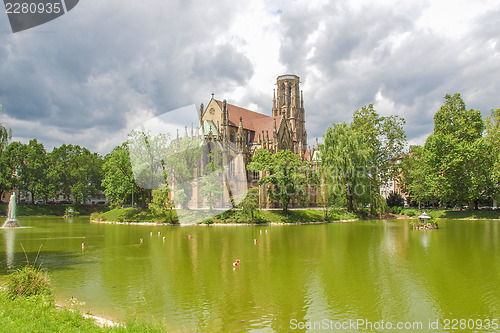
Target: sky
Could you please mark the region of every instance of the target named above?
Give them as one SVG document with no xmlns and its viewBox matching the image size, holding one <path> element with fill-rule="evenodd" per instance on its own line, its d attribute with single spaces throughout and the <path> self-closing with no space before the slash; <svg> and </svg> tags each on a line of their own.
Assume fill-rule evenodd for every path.
<svg viewBox="0 0 500 333">
<path fill-rule="evenodd" d="M 13 141 L 27 142 L 34 137 L 49 150 L 64 143 L 80 145 L 104 155 L 127 139 L 127 133 L 155 116 L 190 105 L 208 104 L 213 92 L 216 99 L 270 115 L 277 75 L 296 74 L 301 78 L 309 144 L 313 145 L 316 137 L 321 138 L 327 127 L 338 122 L 350 122 L 354 111 L 373 102 L 377 113 L 385 116 L 398 115 L 406 120 L 405 130 L 409 144 L 422 144 L 433 129 L 433 116 L 443 103 L 445 94 L 460 93 L 468 108 L 479 109 L 486 118 L 491 109 L 500 108 L 500 1 L 477 0 L 473 1 L 313 1 L 255 0 L 251 1 L 165 0 L 134 1 L 128 0 L 81 0 L 73 10 L 50 22 L 22 32 L 12 33 L 6 13 L 0 13 L 0 102 L 3 106 L 0 123 L 13 129 Z"/>
</svg>

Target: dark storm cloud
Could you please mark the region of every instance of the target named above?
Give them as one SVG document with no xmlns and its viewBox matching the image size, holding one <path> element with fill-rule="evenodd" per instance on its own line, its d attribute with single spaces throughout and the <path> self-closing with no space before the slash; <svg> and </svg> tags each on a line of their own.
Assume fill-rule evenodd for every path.
<svg viewBox="0 0 500 333">
<path fill-rule="evenodd" d="M 219 34 L 231 25 L 231 16 L 221 19 L 220 12 L 237 12 L 232 1 L 219 1 L 216 7 L 209 1 L 186 2 L 158 1 L 143 2 L 114 0 L 102 2 L 89 0 L 82 3 L 70 13 L 56 20 L 25 33 L 0 35 L 0 97 L 6 114 L 18 128 L 13 127 L 15 137 L 31 138 L 35 134 L 29 122 L 46 128 L 45 132 L 39 134 L 48 141 L 57 142 L 62 133 L 81 141 L 72 143 L 82 144 L 94 150 L 98 145 L 94 133 L 102 133 L 102 140 L 133 125 L 130 120 L 143 114 L 158 114 L 193 103 L 199 103 L 200 96 L 205 96 L 212 90 L 221 90 L 229 81 L 234 85 L 243 84 L 252 74 L 252 65 L 246 56 L 228 44 L 216 46 L 214 42 Z M 217 76 L 219 80 L 210 82 L 209 75 Z"/>
<path fill-rule="evenodd" d="M 415 24 L 427 5 L 399 5 L 395 6 L 371 5 L 354 10 L 341 1 L 331 3 L 319 8 L 293 8 L 283 11 L 281 22 L 283 26 L 281 39 L 280 60 L 289 68 L 297 68 L 300 63 L 304 74 L 298 72 L 304 82 L 307 122 L 309 138 L 321 136 L 327 126 L 335 122 L 350 121 L 353 111 L 371 103 L 375 103 L 377 111 L 384 115 L 395 114 L 407 119 L 406 131 L 410 141 L 419 140 L 433 129 L 433 116 L 443 102 L 446 94 L 460 92 L 469 108 L 481 109 L 485 116 L 490 108 L 500 106 L 498 95 L 500 66 L 498 28 L 500 12 L 489 12 L 478 19 L 469 31 L 454 38 L 448 37 L 440 32 L 420 27 Z M 295 25 L 300 31 L 287 27 Z"/>
<path fill-rule="evenodd" d="M 243 53 L 239 52 L 232 46 L 228 44 L 222 45 L 212 45 L 206 50 L 201 50 L 195 54 L 192 69 L 193 76 L 198 80 L 208 83 L 211 87 L 218 86 L 224 89 L 229 89 L 244 85 L 249 78 L 253 75 L 253 68 L 251 62 Z"/>
</svg>

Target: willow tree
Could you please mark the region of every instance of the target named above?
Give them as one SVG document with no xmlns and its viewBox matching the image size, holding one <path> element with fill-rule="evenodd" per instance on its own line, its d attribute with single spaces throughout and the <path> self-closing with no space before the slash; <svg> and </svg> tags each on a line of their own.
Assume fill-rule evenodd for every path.
<svg viewBox="0 0 500 333">
<path fill-rule="evenodd" d="M 328 128 L 324 136 L 324 144 L 320 145 L 322 162 L 321 167 L 321 174 L 324 185 L 322 189 L 323 193 L 329 200 L 329 202 L 336 202 L 340 197 L 347 206 L 348 211 L 353 211 L 355 204 L 361 204 L 369 202 L 370 189 L 369 174 L 369 156 L 370 152 L 369 145 L 363 134 L 344 123 L 340 123 Z"/>
</svg>

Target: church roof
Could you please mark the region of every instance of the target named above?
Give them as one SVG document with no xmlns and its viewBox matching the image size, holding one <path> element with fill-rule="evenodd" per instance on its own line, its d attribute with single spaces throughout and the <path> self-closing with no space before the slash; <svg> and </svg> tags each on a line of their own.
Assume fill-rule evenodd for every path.
<svg viewBox="0 0 500 333">
<path fill-rule="evenodd" d="M 280 115 L 275 118 L 227 103 L 228 114 L 229 120 L 229 125 L 237 127 L 239 126 L 240 116 L 242 119 L 242 124 L 244 129 L 254 132 L 250 139 L 252 141 L 257 141 L 258 134 L 262 134 L 262 130 L 266 136 L 266 131 L 269 132 L 269 137 L 272 138 L 274 126 L 274 121 L 276 118 L 276 125 L 278 130 L 282 116 Z M 222 111 L 223 109 L 223 102 L 221 101 L 215 100 Z"/>
</svg>

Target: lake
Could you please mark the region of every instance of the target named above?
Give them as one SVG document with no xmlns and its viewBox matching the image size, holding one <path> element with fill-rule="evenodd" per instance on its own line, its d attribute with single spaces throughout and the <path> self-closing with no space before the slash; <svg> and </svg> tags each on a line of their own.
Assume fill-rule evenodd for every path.
<svg viewBox="0 0 500 333">
<path fill-rule="evenodd" d="M 59 302 L 66 304 L 71 297 L 85 303 L 78 308 L 109 318 L 121 320 L 136 316 L 162 320 L 171 331 L 243 331 L 263 332 L 310 331 L 314 328 L 343 328 L 342 332 L 371 331 L 390 331 L 387 325 L 418 325 L 423 325 L 420 331 L 453 332 L 463 324 L 476 329 L 483 325 L 482 332 L 495 331 L 493 324 L 484 329 L 488 322 L 500 324 L 500 221 L 439 221 L 440 230 L 412 230 L 407 220 L 371 221 L 314 225 L 262 226 L 171 226 L 92 224 L 85 218 L 64 219 L 57 217 L 20 217 L 19 221 L 23 228 L 14 230 L 0 229 L 0 275 L 6 275 L 8 265 L 18 267 L 26 263 L 23 245 L 32 264 L 41 245 L 37 263 L 48 270 Z M 235 268 L 233 264 L 238 258 L 241 263 Z"/>
</svg>

